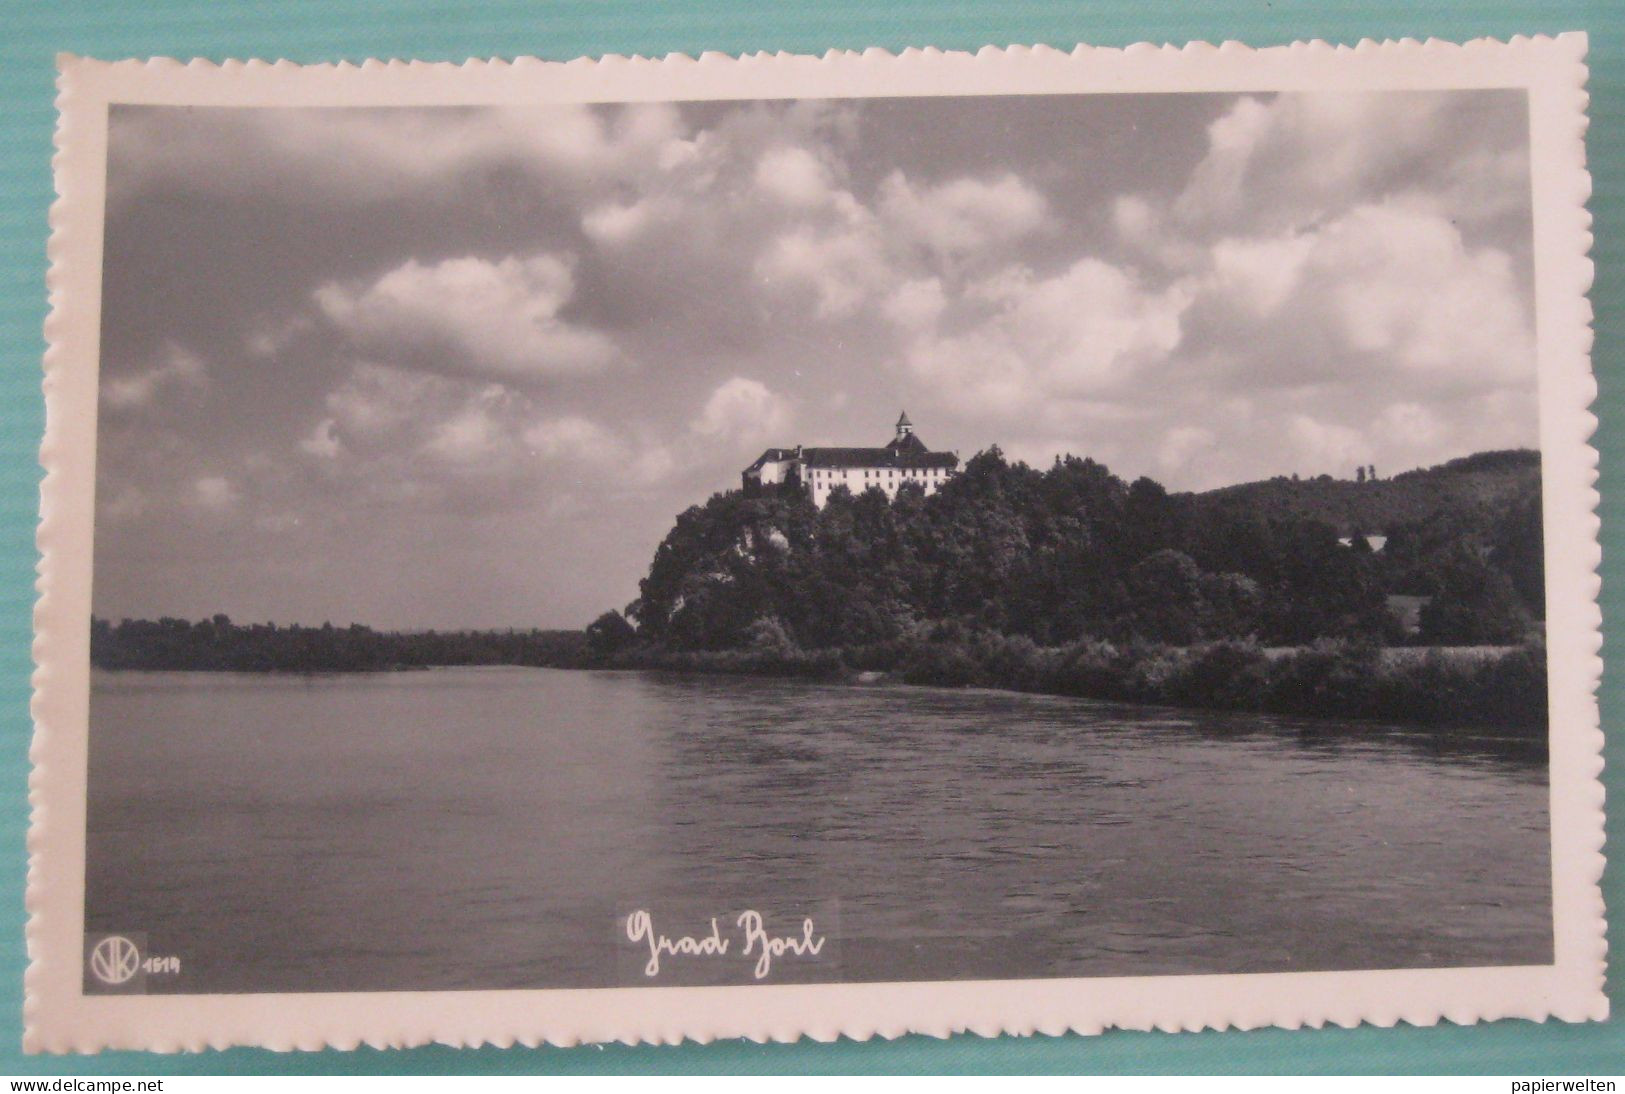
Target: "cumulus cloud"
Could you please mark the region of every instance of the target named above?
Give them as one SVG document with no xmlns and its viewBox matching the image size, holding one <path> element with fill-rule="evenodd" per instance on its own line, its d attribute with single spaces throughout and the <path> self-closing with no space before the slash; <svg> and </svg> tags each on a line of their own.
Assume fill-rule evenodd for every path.
<svg viewBox="0 0 1625 1094">
<path fill-rule="evenodd" d="M 199 386 L 205 382 L 207 370 L 202 359 L 182 346 L 170 341 L 164 346 L 157 363 L 136 371 L 104 377 L 100 384 L 100 399 L 105 408 L 116 411 L 134 410 L 152 405 L 162 392 L 178 387 Z"/>
<path fill-rule="evenodd" d="M 755 184 L 771 199 L 793 207 L 815 207 L 834 200 L 835 187 L 830 168 L 809 150 L 798 146 L 772 148 L 764 153 L 758 162 L 754 174 Z"/>
<path fill-rule="evenodd" d="M 1052 203 L 1020 200 L 1022 182 L 976 192 L 962 184 L 926 189 L 887 181 L 890 220 L 938 241 L 939 262 L 897 280 L 880 305 L 900 341 L 896 361 L 960 415 L 1004 417 L 1013 451 L 1078 430 L 1074 450 L 1129 452 L 1142 469 L 1200 486 L 1294 469 L 1343 472 L 1380 455 L 1420 463 L 1491 445 L 1533 442 L 1533 335 L 1527 271 L 1527 156 L 1520 130 L 1498 119 L 1519 115 L 1494 96 L 1407 94 L 1240 96 L 1208 124 L 1196 165 L 1169 189 L 1120 192 L 1104 209 L 1113 255 L 1087 255 L 1057 272 L 1039 273 L 1023 261 L 968 275 L 951 261 L 954 241 L 981 260 L 996 252 L 999 235 L 947 210 L 1008 208 L 1006 239 L 1056 216 Z M 1487 110 L 1496 124 L 1473 124 Z"/>
<path fill-rule="evenodd" d="M 470 256 L 424 265 L 413 258 L 366 284 L 329 283 L 317 288 L 314 300 L 327 320 L 347 335 L 361 352 L 405 363 L 431 361 L 443 369 L 517 380 L 530 380 L 595 372 L 610 363 L 616 356 L 614 343 L 601 333 L 568 322 L 559 315 L 575 293 L 570 256 L 540 254 L 492 261 Z"/>
<path fill-rule="evenodd" d="M 206 509 L 220 511 L 235 507 L 240 500 L 240 494 L 236 487 L 225 477 L 212 475 L 198 478 L 194 484 L 194 494 L 196 502 Z"/>
<path fill-rule="evenodd" d="M 1276 315 L 1288 298 L 1301 284 L 1304 268 L 1319 239 L 1315 233 L 1271 237 L 1225 238 L 1214 244 L 1210 253 L 1215 288 L 1253 318 L 1266 320 Z"/>
<path fill-rule="evenodd" d="M 1044 196 L 1014 174 L 1006 174 L 990 182 L 974 178 L 957 178 L 935 186 L 916 186 L 900 172 L 894 172 L 882 183 L 877 201 L 881 218 L 913 241 L 943 255 L 961 254 L 983 248 L 993 243 L 1017 239 L 1037 229 L 1043 222 L 1048 208 Z"/>
<path fill-rule="evenodd" d="M 883 291 L 894 277 L 880 237 L 869 223 L 823 230 L 802 226 L 781 234 L 756 263 L 757 274 L 771 286 L 776 283 L 810 287 L 816 295 L 818 316 L 828 319 L 848 316 Z"/>
<path fill-rule="evenodd" d="M 1118 439 L 1145 466 L 1196 486 L 1290 470 L 1344 472 L 1361 462 L 1426 463 L 1480 448 L 1534 443 L 1534 333 L 1529 285 L 1528 156 L 1520 104 L 1501 93 L 1240 96 L 1210 121 L 1194 168 L 1170 188 L 1120 192 L 1105 209 L 1117 269 L 1151 307 L 1129 326 L 1141 333 L 1133 348 L 1087 325 L 1097 302 L 1114 299 L 1110 279 L 1075 293 L 1076 323 L 1055 320 L 1048 309 L 998 307 L 978 313 L 970 284 L 938 310 L 925 293 L 916 303 L 900 290 L 886 312 L 912 346 L 901 359 L 912 371 L 947 383 L 965 411 L 979 402 L 1052 429 L 1077 394 L 1142 412 L 1133 426 L 1093 426 L 1090 446 Z M 944 333 L 922 341 L 917 316 Z M 1150 451 L 1129 432 L 1161 438 Z M 1135 315 L 1121 300 L 1108 314 Z"/>
<path fill-rule="evenodd" d="M 1536 439 L 1526 105 L 1514 91 L 1327 96 L 1266 95 L 941 98 L 475 109 L 185 111 L 115 106 L 110 126 L 109 231 L 124 241 L 107 266 L 98 515 L 155 558 L 189 513 L 235 514 L 214 527 L 303 535 L 334 521 L 389 513 L 415 535 L 430 524 L 531 581 L 544 542 L 556 549 L 582 619 L 629 596 L 671 514 L 727 484 L 762 444 L 882 442 L 905 405 L 932 446 L 970 453 L 991 443 L 1037 464 L 1067 450 L 1185 489 L 1375 463 L 1385 472 Z M 98 584 L 108 614 L 152 611 L 147 570 L 132 563 L 127 581 Z M 241 571 L 235 584 L 283 613 L 283 590 Z M 457 590 L 437 618 L 478 625 Z M 552 598 L 512 611 L 570 624 Z M 193 582 L 172 566 L 168 588 Z"/>
<path fill-rule="evenodd" d="M 962 331 L 914 332 L 904 354 L 908 370 L 934 385 L 950 403 L 966 412 L 976 410 L 1015 414 L 1054 399 L 1089 399 L 1112 393 L 1136 399 L 1140 396 L 1130 387 L 1146 366 L 1162 362 L 1182 341 L 1181 317 L 1190 300 L 1190 289 L 1180 284 L 1160 290 L 1148 289 L 1128 270 L 1088 257 L 1052 277 L 1042 277 L 1023 267 L 1013 267 L 966 287 L 961 303 L 982 316 Z M 894 306 L 893 317 L 913 322 L 920 311 Z"/>
<path fill-rule="evenodd" d="M 658 443 L 634 440 L 585 414 L 549 413 L 527 393 L 501 384 L 425 374 L 363 361 L 352 367 L 346 380 L 323 400 L 323 415 L 296 445 L 322 473 L 376 501 L 447 499 L 466 509 L 509 504 L 540 488 L 549 475 L 561 474 L 574 484 L 587 477 L 607 489 L 650 485 L 671 472 L 674 462 Z"/>
<path fill-rule="evenodd" d="M 1491 248 L 1468 250 L 1459 231 L 1442 216 L 1391 206 L 1363 206 L 1321 232 L 1308 263 L 1329 313 L 1354 350 L 1391 362 L 1412 373 L 1492 386 L 1507 381 L 1528 380 L 1533 365 L 1533 347 L 1526 306 L 1507 255 Z"/>
<path fill-rule="evenodd" d="M 304 314 L 296 314 L 276 323 L 262 323 L 254 326 L 245 339 L 244 347 L 252 357 L 270 360 L 276 358 L 298 339 L 312 330 L 315 324 L 311 316 Z"/>
<path fill-rule="evenodd" d="M 735 376 L 713 390 L 692 428 L 704 436 L 738 442 L 758 440 L 782 436 L 789 426 L 791 415 L 789 403 L 758 380 Z"/>
<path fill-rule="evenodd" d="M 364 361 L 325 399 L 325 415 L 300 445 L 303 451 L 322 460 L 342 459 L 348 467 L 364 461 L 399 461 L 403 475 L 431 467 L 455 470 L 465 468 L 499 476 L 510 470 L 521 449 L 516 440 L 533 408 L 526 397 L 501 385 L 415 373 Z"/>
<path fill-rule="evenodd" d="M 609 203 L 592 207 L 582 216 L 582 230 L 589 238 L 602 245 L 619 246 L 630 242 L 640 235 L 660 214 L 658 204 L 650 198 L 627 204 Z"/>
<path fill-rule="evenodd" d="M 540 420 L 522 432 L 523 443 L 543 462 L 569 469 L 575 476 L 593 475 L 616 487 L 646 488 L 664 482 L 679 470 L 678 458 L 667 445 L 651 439 L 624 436 L 606 425 L 582 416 L 568 415 Z"/>
<path fill-rule="evenodd" d="M 934 328 L 947 307 L 947 300 L 942 280 L 936 276 L 904 282 L 888 295 L 883 305 L 883 313 L 891 322 L 904 331 L 915 332 Z"/>
<path fill-rule="evenodd" d="M 299 448 L 307 454 L 324 459 L 336 458 L 342 450 L 342 445 L 338 437 L 336 420 L 332 418 L 323 418 L 306 437 L 299 442 Z"/>
<path fill-rule="evenodd" d="M 1528 156 L 1524 139 L 1487 147 L 1485 142 L 1500 137 L 1475 123 L 1488 106 L 1482 96 L 1428 93 L 1376 92 L 1283 94 L 1268 98 L 1242 97 L 1208 127 L 1206 152 L 1173 204 L 1172 212 L 1188 230 L 1275 231 L 1309 226 L 1329 211 L 1364 203 L 1382 192 L 1469 220 L 1522 210 L 1527 204 Z"/>
<path fill-rule="evenodd" d="M 1313 230 L 1288 236 L 1222 240 L 1211 249 L 1211 268 L 1204 284 L 1209 321 L 1203 333 L 1216 341 L 1226 340 L 1240 352 L 1247 345 L 1272 347 L 1296 380 L 1319 383 L 1337 379 L 1399 383 L 1414 397 L 1437 387 L 1479 390 L 1532 383 L 1533 337 L 1527 301 L 1509 255 L 1492 247 L 1469 248 L 1459 229 L 1444 217 L 1408 205 L 1386 203 L 1356 207 Z"/>
<path fill-rule="evenodd" d="M 630 481 L 635 485 L 646 487 L 660 483 L 672 477 L 678 471 L 678 461 L 670 449 L 660 445 L 650 445 L 645 447 L 635 455 L 628 467 Z"/>
<path fill-rule="evenodd" d="M 669 104 L 635 104 L 613 109 L 583 104 L 554 104 L 529 108 L 405 108 L 376 111 L 323 109 L 192 109 L 182 118 L 175 111 L 134 106 L 115 107 L 119 122 L 110 131 L 110 158 L 120 172 L 115 197 L 124 201 L 163 185 L 223 194 L 263 193 L 291 202 L 373 204 L 395 197 L 433 195 L 461 178 L 511 168 L 584 188 L 605 177 L 629 176 L 682 158 L 689 143 L 677 111 Z"/>
<path fill-rule="evenodd" d="M 341 384 L 325 397 L 326 416 L 307 439 L 320 438 L 305 449 L 315 455 L 332 456 L 340 449 L 363 451 L 376 446 L 390 445 L 405 432 L 412 431 L 427 414 L 439 415 L 462 398 L 459 386 L 447 380 L 365 361 L 352 368 Z"/>
<path fill-rule="evenodd" d="M 437 458 L 459 464 L 471 465 L 488 460 L 500 454 L 508 439 L 489 407 L 480 403 L 470 403 L 452 416 L 437 423 L 424 444 L 424 451 Z"/>
<path fill-rule="evenodd" d="M 630 460 L 627 446 L 606 427 L 585 417 L 566 416 L 539 421 L 524 431 L 523 440 L 529 448 L 543 458 L 575 461 L 604 466 L 626 463 Z"/>
<path fill-rule="evenodd" d="M 1198 426 L 1176 426 L 1165 431 L 1157 451 L 1157 462 L 1165 471 L 1182 472 L 1186 470 L 1191 461 L 1209 451 L 1216 444 L 1216 437 L 1212 430 Z"/>
<path fill-rule="evenodd" d="M 144 491 L 132 486 L 124 486 L 110 492 L 107 498 L 98 502 L 97 513 L 98 522 L 105 520 L 116 522 L 125 522 L 141 516 L 149 508 L 149 498 Z"/>
<path fill-rule="evenodd" d="M 1011 172 L 991 181 L 958 176 L 936 184 L 918 184 L 898 170 L 886 175 L 867 202 L 837 184 L 828 166 L 803 148 L 773 149 L 761 159 L 756 171 L 756 187 L 801 215 L 773 234 L 754 266 L 758 277 L 770 286 L 804 286 L 813 289 L 820 318 L 845 318 L 868 306 L 908 307 L 911 302 L 890 292 L 900 282 L 916 277 L 922 286 L 938 275 L 963 273 L 959 262 L 976 255 L 985 265 L 1001 256 L 1001 249 L 1036 231 L 1048 214 L 1044 195 Z M 937 268 L 952 259 L 954 269 Z"/>
<path fill-rule="evenodd" d="M 1365 463 L 1371 454 L 1369 441 L 1361 431 L 1349 425 L 1323 421 L 1305 414 L 1293 414 L 1287 420 L 1286 438 L 1296 450 L 1296 454 L 1314 467 L 1336 469 L 1341 472 L 1347 468 Z"/>
<path fill-rule="evenodd" d="M 1377 442 L 1384 450 L 1407 447 L 1432 448 L 1447 428 L 1437 414 L 1425 407 L 1413 402 L 1402 402 L 1389 405 L 1378 415 L 1371 428 Z"/>
</svg>

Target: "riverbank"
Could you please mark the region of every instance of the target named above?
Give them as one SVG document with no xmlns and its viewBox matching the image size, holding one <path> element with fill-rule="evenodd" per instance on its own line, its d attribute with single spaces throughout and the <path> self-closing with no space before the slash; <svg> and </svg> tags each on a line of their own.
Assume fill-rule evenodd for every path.
<svg viewBox="0 0 1625 1094">
<path fill-rule="evenodd" d="M 676 650 L 629 639 L 610 651 L 584 631 L 378 633 L 367 628 L 236 626 L 219 617 L 196 625 L 177 620 L 92 625 L 92 665 L 104 669 L 318 674 L 403 671 L 451 666 L 510 665 L 568 669 L 629 668 L 854 682 L 873 680 L 942 687 L 981 687 L 1115 701 L 1246 712 L 1373 719 L 1446 729 L 1464 728 L 1532 740 L 1543 739 L 1547 726 L 1544 647 L 1388 648 L 1331 640 L 1304 647 L 1265 647 L 1237 640 L 1186 646 L 1087 640 L 1052 648 L 989 631 L 942 627 L 921 636 L 868 645 L 802 649 L 768 627 L 750 647 L 710 651 Z"/>
<path fill-rule="evenodd" d="M 624 650 L 607 659 L 610 666 L 849 682 L 875 672 L 902 683 L 943 687 L 983 687 L 1114 701 L 1276 714 L 1365 718 L 1448 729 L 1463 728 L 1521 738 L 1543 738 L 1547 729 L 1545 650 L 1537 645 L 1503 649 L 1407 650 L 1399 657 L 1379 647 L 1332 641 L 1293 650 L 1265 649 L 1249 643 L 1221 642 L 1188 647 L 1086 641 L 1058 647 L 1041 647 L 1024 638 L 985 634 L 962 640 L 901 642 L 875 646 L 808 650 L 777 648 L 712 651 L 672 651 L 643 647 Z"/>
</svg>

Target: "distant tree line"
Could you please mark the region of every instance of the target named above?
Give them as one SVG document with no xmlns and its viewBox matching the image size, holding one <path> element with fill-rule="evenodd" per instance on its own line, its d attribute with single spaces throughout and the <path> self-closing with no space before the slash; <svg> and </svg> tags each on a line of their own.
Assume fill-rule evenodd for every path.
<svg viewBox="0 0 1625 1094">
<path fill-rule="evenodd" d="M 166 616 L 157 620 L 91 620 L 91 663 L 97 668 L 163 670 L 327 672 L 381 671 L 457 665 L 524 665 L 570 667 L 586 663 L 586 635 L 580 631 L 538 630 L 381 632 L 362 625 L 280 626 L 274 623 L 238 624 L 219 614 L 196 622 Z"/>
</svg>

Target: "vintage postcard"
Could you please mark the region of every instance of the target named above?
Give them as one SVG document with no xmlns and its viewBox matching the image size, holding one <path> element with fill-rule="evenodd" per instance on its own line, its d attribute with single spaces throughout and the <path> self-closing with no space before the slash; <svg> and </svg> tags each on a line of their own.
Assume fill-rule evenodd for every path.
<svg viewBox="0 0 1625 1094">
<path fill-rule="evenodd" d="M 63 60 L 50 277 L 25 1037 L 32 1051 L 815 1038 L 1603 1017 L 1598 630 L 1583 35 L 1498 42 L 1103 49 L 350 65 Z"/>
</svg>

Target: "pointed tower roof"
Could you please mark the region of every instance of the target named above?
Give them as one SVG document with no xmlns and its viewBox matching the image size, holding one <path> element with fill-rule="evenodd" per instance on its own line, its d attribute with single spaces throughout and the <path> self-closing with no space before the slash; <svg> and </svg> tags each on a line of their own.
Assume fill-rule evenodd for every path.
<svg viewBox="0 0 1625 1094">
<path fill-rule="evenodd" d="M 909 419 L 905 411 L 901 413 L 895 427 L 899 429 L 908 428 L 912 428 L 913 424 Z"/>
</svg>

